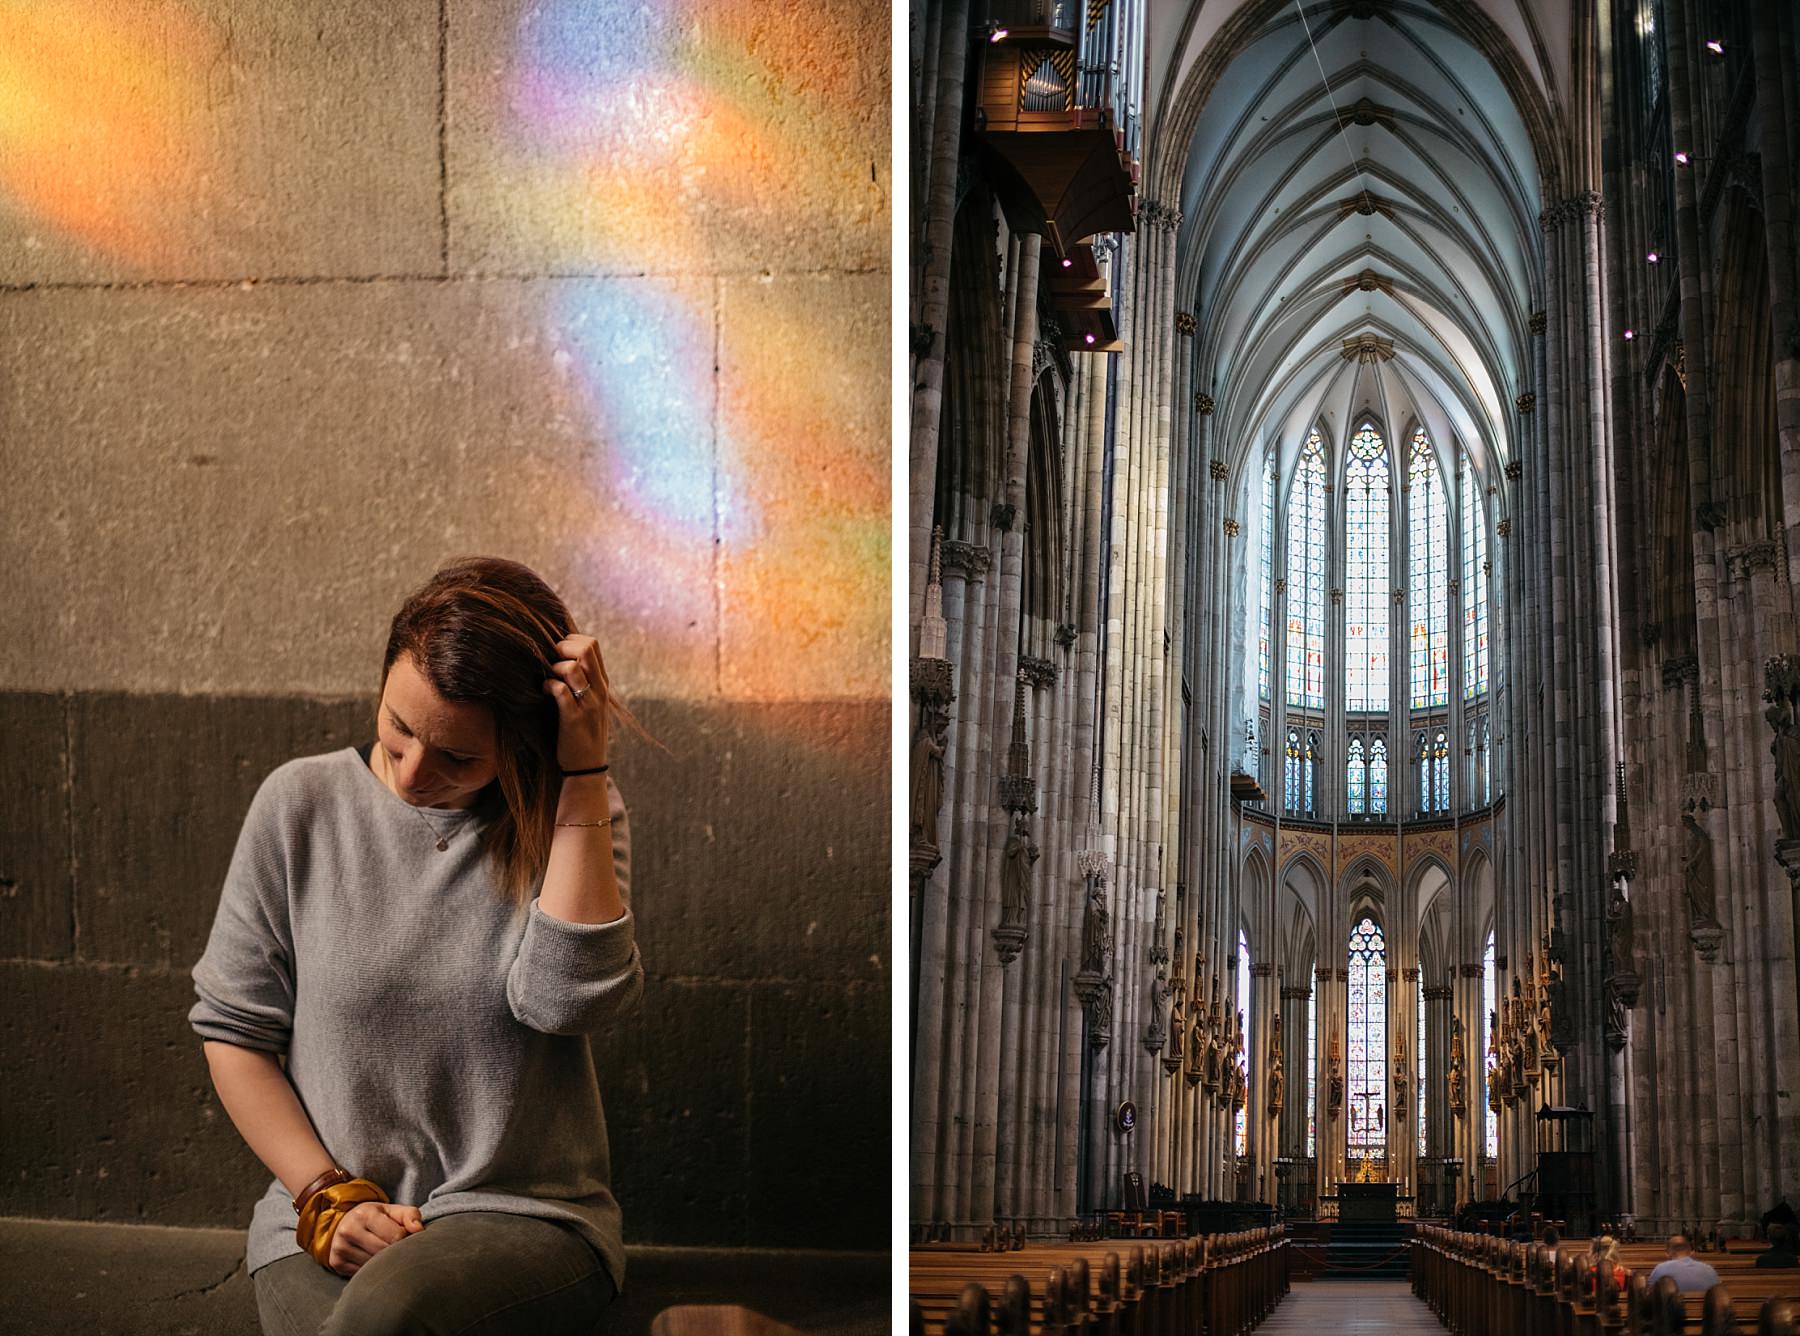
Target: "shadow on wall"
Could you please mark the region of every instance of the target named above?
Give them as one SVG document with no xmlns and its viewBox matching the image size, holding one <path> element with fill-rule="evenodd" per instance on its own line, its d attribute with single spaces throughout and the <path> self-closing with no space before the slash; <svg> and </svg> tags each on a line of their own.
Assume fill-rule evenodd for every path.
<svg viewBox="0 0 1800 1336">
<path fill-rule="evenodd" d="M 646 973 L 645 1005 L 636 1028 L 594 1041 L 611 1137 L 614 1182 L 630 1243 L 886 1248 L 888 1223 L 888 709 L 885 703 L 777 704 L 632 702 L 668 754 L 622 738 L 615 768 L 633 820 L 633 897 Z M 367 741 L 369 702 L 136 695 L 0 693 L 0 731 L 12 752 L 0 782 L 0 1034 L 9 1079 L 0 1084 L 0 1215 L 240 1227 L 268 1180 L 218 1105 L 186 1013 L 193 996 L 188 970 L 201 953 L 242 817 L 261 778 L 285 759 Z"/>
</svg>

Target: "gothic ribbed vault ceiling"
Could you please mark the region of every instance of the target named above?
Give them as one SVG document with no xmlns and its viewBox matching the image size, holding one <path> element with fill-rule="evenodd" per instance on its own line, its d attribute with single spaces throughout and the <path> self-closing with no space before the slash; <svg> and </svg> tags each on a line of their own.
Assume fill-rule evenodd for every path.
<svg viewBox="0 0 1800 1336">
<path fill-rule="evenodd" d="M 1568 84 L 1569 7 L 1545 2 L 1307 4 L 1303 20 L 1292 0 L 1232 6 L 1193 1 L 1151 5 L 1147 40 L 1147 195 L 1181 207 L 1176 307 L 1197 313 L 1196 387 L 1215 396 L 1214 451 L 1242 466 L 1274 443 L 1286 474 L 1310 424 L 1324 419 L 1336 453 L 1356 416 L 1371 411 L 1395 434 L 1422 420 L 1449 470 L 1452 441 L 1468 447 L 1485 480 L 1514 455 L 1515 396 L 1533 387 L 1529 317 L 1541 301 L 1539 144 L 1559 119 Z M 1346 358 L 1346 341 L 1366 349 Z"/>
</svg>

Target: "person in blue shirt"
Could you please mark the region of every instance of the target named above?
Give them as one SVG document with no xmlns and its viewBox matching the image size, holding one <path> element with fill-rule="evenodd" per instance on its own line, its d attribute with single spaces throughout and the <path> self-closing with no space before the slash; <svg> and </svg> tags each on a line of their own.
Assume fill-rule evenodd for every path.
<svg viewBox="0 0 1800 1336">
<path fill-rule="evenodd" d="M 1664 1275 L 1674 1278 L 1682 1292 L 1704 1292 L 1720 1281 L 1719 1275 L 1713 1267 L 1693 1256 L 1690 1242 L 1685 1235 L 1677 1234 L 1670 1237 L 1667 1244 L 1668 1259 L 1658 1264 L 1650 1273 L 1648 1281 L 1653 1288 Z"/>
</svg>

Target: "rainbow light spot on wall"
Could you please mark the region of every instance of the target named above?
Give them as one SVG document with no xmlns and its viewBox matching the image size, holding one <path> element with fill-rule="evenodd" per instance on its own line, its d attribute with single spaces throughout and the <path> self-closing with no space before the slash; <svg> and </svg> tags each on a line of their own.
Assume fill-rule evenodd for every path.
<svg viewBox="0 0 1800 1336">
<path fill-rule="evenodd" d="M 101 6 L 74 0 L 0 0 L 0 198 L 25 215 L 104 254 L 146 265 L 169 250 L 169 198 L 193 198 L 212 178 L 214 156 L 198 90 L 200 76 L 221 48 L 218 37 L 177 3 Z"/>
<path fill-rule="evenodd" d="M 511 206 L 525 248 L 575 272 L 669 276 L 669 282 L 573 282 L 547 313 L 552 341 L 574 355 L 578 400 L 591 419 L 596 456 L 593 482 L 627 513 L 632 532 L 605 534 L 588 552 L 592 578 L 672 635 L 688 630 L 715 590 L 722 616 L 721 688 L 729 695 L 885 695 L 889 551 L 885 278 L 873 277 L 860 289 L 800 275 L 808 245 L 829 254 L 841 214 L 820 215 L 821 194 L 870 193 L 870 142 L 885 143 L 886 79 L 869 80 L 857 48 L 871 26 L 865 13 L 846 5 L 792 12 L 682 0 L 613 12 L 560 0 L 526 9 L 520 20 L 518 66 L 498 88 L 517 147 Z M 861 222 L 885 235 L 885 194 Z M 865 293 L 863 310 L 844 311 L 847 290 Z"/>
</svg>

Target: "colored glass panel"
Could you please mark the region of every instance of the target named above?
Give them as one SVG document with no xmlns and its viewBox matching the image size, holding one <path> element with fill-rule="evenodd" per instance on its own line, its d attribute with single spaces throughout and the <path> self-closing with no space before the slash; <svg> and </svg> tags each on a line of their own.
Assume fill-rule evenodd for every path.
<svg viewBox="0 0 1800 1336">
<path fill-rule="evenodd" d="M 1349 1158 L 1384 1160 L 1386 1140 L 1386 1029 L 1387 1013 L 1385 940 L 1380 926 L 1366 913 L 1353 929 L 1349 941 L 1350 978 L 1349 983 L 1347 1102 Z"/>
<path fill-rule="evenodd" d="M 1247 936 L 1241 929 L 1238 936 L 1237 967 L 1237 1006 L 1247 1044 L 1250 1031 L 1250 962 Z M 1249 1101 L 1246 1097 L 1245 1108 L 1235 1111 L 1235 1143 L 1237 1156 L 1248 1155 L 1247 1132 L 1247 1113 Z M 1241 1072 L 1247 1073 L 1247 1054 L 1240 1053 L 1238 1060 Z"/>
<path fill-rule="evenodd" d="M 1490 932 L 1487 939 L 1483 963 L 1483 982 L 1484 1014 L 1490 1027 L 1493 1017 L 1497 1014 L 1496 991 L 1496 958 L 1494 933 Z M 1484 1151 L 1488 1160 L 1498 1159 L 1498 1138 L 1497 1115 L 1492 1109 L 1486 1096 L 1488 1083 L 1492 1078 L 1492 1070 L 1484 1063 L 1483 1099 L 1482 1104 L 1484 1112 Z M 1482 1043 L 1487 1042 L 1485 1035 Z"/>
<path fill-rule="evenodd" d="M 1261 571 L 1260 614 L 1258 624 L 1258 678 L 1259 698 L 1264 701 L 1270 700 L 1271 684 L 1271 635 L 1273 580 L 1272 575 L 1272 554 L 1275 539 L 1273 521 L 1277 474 L 1270 461 L 1266 460 L 1263 471 L 1261 547 L 1260 557 Z"/>
<path fill-rule="evenodd" d="M 1488 603 L 1489 575 L 1484 513 L 1478 477 L 1465 465 L 1462 478 L 1462 577 L 1460 585 L 1463 626 L 1463 686 L 1465 699 L 1475 699 L 1485 694 L 1489 686 Z"/>
<path fill-rule="evenodd" d="M 1417 1034 L 1417 1059 L 1414 1088 L 1417 1092 L 1418 1151 L 1421 1157 L 1428 1155 L 1428 1125 L 1426 1113 L 1425 1094 L 1427 1087 L 1426 1074 L 1427 1070 L 1426 1021 L 1423 975 L 1421 970 L 1416 1000 Z"/>
<path fill-rule="evenodd" d="M 1362 815 L 1365 810 L 1365 787 L 1367 766 L 1362 739 L 1358 737 L 1351 740 L 1348 748 L 1347 773 L 1347 809 L 1351 815 Z"/>
<path fill-rule="evenodd" d="M 1435 454 L 1422 428 L 1413 434 L 1408 476 L 1409 583 L 1407 593 L 1411 673 L 1410 698 L 1414 710 L 1447 704 L 1449 690 L 1448 573 L 1447 509 L 1443 482 Z"/>
<path fill-rule="evenodd" d="M 1323 709 L 1325 573 L 1325 465 L 1321 435 L 1314 429 L 1301 453 L 1289 499 L 1287 523 L 1287 617 L 1286 690 L 1288 704 L 1311 709 Z"/>
<path fill-rule="evenodd" d="M 1385 443 L 1372 424 L 1365 421 L 1348 442 L 1346 467 L 1345 664 L 1345 709 L 1353 712 L 1386 711 L 1389 701 L 1389 629 L 1390 471 Z"/>
<path fill-rule="evenodd" d="M 1371 744 L 1368 777 L 1369 800 L 1368 808 L 1370 815 L 1386 815 L 1388 811 L 1388 766 L 1385 738 L 1376 737 Z"/>
<path fill-rule="evenodd" d="M 1307 1037 L 1306 1060 L 1307 1084 L 1307 1122 L 1306 1153 L 1309 1158 L 1316 1157 L 1316 1075 L 1318 1059 L 1317 1032 L 1317 966 L 1312 970 L 1307 1003 Z"/>
</svg>

